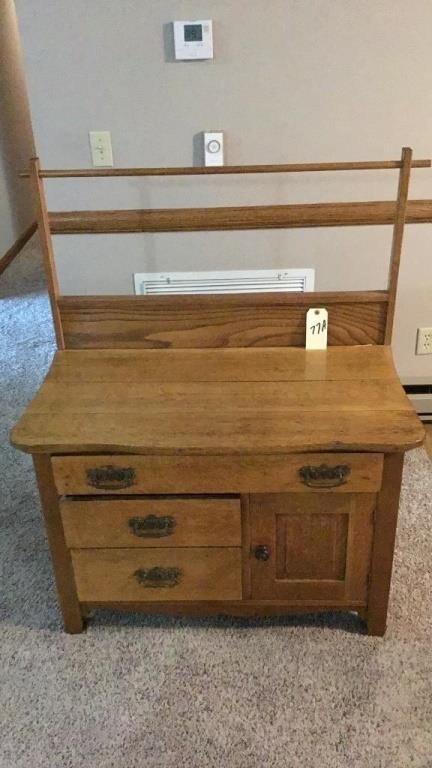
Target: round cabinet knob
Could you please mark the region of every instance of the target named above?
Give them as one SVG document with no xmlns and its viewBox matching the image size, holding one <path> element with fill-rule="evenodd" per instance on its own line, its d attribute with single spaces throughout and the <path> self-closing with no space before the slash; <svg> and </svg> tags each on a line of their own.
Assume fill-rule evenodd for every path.
<svg viewBox="0 0 432 768">
<path fill-rule="evenodd" d="M 256 547 L 254 552 L 255 556 L 255 558 L 261 561 L 266 561 L 269 559 L 270 555 L 269 548 L 265 545 L 261 544 Z"/>
</svg>

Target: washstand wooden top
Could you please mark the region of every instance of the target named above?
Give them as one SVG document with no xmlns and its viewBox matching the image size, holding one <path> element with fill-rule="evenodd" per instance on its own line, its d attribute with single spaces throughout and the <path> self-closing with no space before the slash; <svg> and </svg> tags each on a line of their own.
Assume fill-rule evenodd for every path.
<svg viewBox="0 0 432 768">
<path fill-rule="evenodd" d="M 27 452 L 62 453 L 110 452 L 166 454 L 269 454 L 336 450 L 384 452 L 404 451 L 422 445 L 424 430 L 401 386 L 393 365 L 390 348 L 383 346 L 338 346 L 319 351 L 290 348 L 187 350 L 73 350 L 57 352 L 45 381 L 12 433 L 13 445 Z"/>
</svg>

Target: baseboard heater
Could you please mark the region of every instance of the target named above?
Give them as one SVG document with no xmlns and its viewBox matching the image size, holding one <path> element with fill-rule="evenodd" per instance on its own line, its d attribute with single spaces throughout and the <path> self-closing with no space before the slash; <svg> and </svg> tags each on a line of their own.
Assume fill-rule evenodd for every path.
<svg viewBox="0 0 432 768">
<path fill-rule="evenodd" d="M 432 384 L 419 384 L 417 385 L 404 385 L 404 389 L 410 400 L 417 412 L 421 420 L 425 422 L 432 422 Z"/>
</svg>

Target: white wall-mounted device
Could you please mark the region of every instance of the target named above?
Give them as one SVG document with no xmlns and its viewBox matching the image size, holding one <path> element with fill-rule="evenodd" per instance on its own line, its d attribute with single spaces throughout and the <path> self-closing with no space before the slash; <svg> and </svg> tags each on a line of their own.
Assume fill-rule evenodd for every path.
<svg viewBox="0 0 432 768">
<path fill-rule="evenodd" d="M 110 168 L 114 165 L 112 153 L 111 134 L 109 131 L 90 131 L 89 133 L 91 154 L 94 167 L 101 167 Z"/>
<path fill-rule="evenodd" d="M 89 134 L 92 162 L 94 167 L 113 167 L 113 157 L 110 131 L 90 131 Z"/>
<path fill-rule="evenodd" d="M 224 139 L 222 131 L 212 131 L 210 132 L 204 132 L 204 156 L 205 166 L 224 166 Z"/>
<path fill-rule="evenodd" d="M 175 56 L 176 60 L 198 60 L 213 59 L 213 43 L 212 20 L 198 20 L 196 21 L 173 21 L 174 35 Z"/>
</svg>

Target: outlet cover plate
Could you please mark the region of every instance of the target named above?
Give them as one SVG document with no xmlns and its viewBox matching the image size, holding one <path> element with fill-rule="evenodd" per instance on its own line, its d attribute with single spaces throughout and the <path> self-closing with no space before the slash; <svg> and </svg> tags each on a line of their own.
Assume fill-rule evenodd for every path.
<svg viewBox="0 0 432 768">
<path fill-rule="evenodd" d="M 416 353 L 417 355 L 432 354 L 432 327 L 425 327 L 417 329 L 417 338 Z"/>
<path fill-rule="evenodd" d="M 94 167 L 113 167 L 113 156 L 110 131 L 90 131 L 89 134 L 92 162 Z"/>
</svg>

